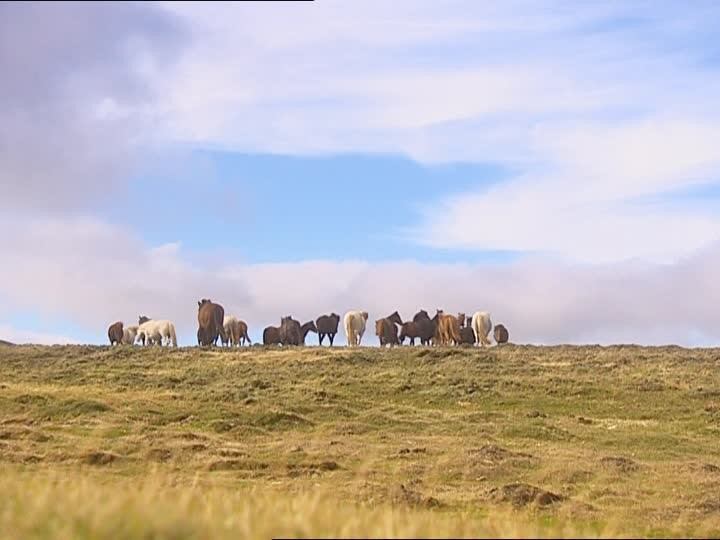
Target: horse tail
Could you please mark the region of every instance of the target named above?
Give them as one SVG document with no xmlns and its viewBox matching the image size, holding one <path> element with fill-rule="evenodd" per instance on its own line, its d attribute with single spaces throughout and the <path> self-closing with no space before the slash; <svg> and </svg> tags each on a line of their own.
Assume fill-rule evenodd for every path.
<svg viewBox="0 0 720 540">
<path fill-rule="evenodd" d="M 476 343 L 482 343 L 480 333 L 480 325 L 481 323 L 480 318 L 477 313 L 472 316 L 471 325 L 472 330 L 474 334 Z"/>
<path fill-rule="evenodd" d="M 347 316 L 344 321 L 346 334 L 349 346 L 352 346 L 356 344 L 354 339 L 353 324 L 353 316 Z"/>
<path fill-rule="evenodd" d="M 177 342 L 176 333 L 175 329 L 174 324 L 171 323 L 169 326 L 169 332 L 173 347 L 177 347 Z"/>
<path fill-rule="evenodd" d="M 247 339 L 248 344 L 252 344 L 251 340 L 250 339 L 247 332 L 247 329 L 245 329 L 244 332 L 244 337 L 246 341 Z"/>
</svg>

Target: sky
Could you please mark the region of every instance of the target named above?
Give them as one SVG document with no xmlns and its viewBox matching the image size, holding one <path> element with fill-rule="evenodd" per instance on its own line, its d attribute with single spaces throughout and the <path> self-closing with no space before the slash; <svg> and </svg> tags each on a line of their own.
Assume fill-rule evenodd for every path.
<svg viewBox="0 0 720 540">
<path fill-rule="evenodd" d="M 139 315 L 175 321 L 180 345 L 194 345 L 198 299 L 211 298 L 248 323 L 253 341 L 286 314 L 304 322 L 326 313 L 365 309 L 373 320 L 397 310 L 407 319 L 420 309 L 459 312 L 490 311 L 493 323 L 504 323 L 515 343 L 624 343 L 711 346 L 720 342 L 720 40 L 720 4 L 714 1 L 672 2 L 401 0 L 397 2 L 320 0 L 314 2 L 0 3 L 0 328 L 0 340 L 40 343 L 106 343 L 108 325 L 118 320 L 134 325 Z M 364 341 L 376 345 L 371 327 Z"/>
</svg>

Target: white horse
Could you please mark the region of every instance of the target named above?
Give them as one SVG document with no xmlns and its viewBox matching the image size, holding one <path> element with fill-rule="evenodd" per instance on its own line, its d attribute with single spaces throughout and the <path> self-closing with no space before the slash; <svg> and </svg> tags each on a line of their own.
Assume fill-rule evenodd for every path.
<svg viewBox="0 0 720 540">
<path fill-rule="evenodd" d="M 477 345 L 482 347 L 491 344 L 487 336 L 492 328 L 492 324 L 490 314 L 491 313 L 478 311 L 472 315 L 471 325 Z"/>
<path fill-rule="evenodd" d="M 344 317 L 344 325 L 347 337 L 348 347 L 359 346 L 366 327 L 366 322 L 368 318 L 368 313 L 364 311 L 348 311 Z"/>
<path fill-rule="evenodd" d="M 174 325 L 171 321 L 165 320 L 149 320 L 139 325 L 137 332 L 137 338 L 145 342 L 146 345 L 157 344 L 161 346 L 165 343 L 168 347 L 171 343 L 173 347 L 177 347 L 177 339 Z"/>
<path fill-rule="evenodd" d="M 131 325 L 123 329 L 123 334 L 122 343 L 131 345 L 134 344 L 137 336 L 139 325 Z"/>
<path fill-rule="evenodd" d="M 239 345 L 240 339 L 240 323 L 238 318 L 232 315 L 225 315 L 223 320 L 224 336 L 221 336 L 222 344 L 224 346 L 230 344 L 231 346 L 235 346 Z"/>
</svg>

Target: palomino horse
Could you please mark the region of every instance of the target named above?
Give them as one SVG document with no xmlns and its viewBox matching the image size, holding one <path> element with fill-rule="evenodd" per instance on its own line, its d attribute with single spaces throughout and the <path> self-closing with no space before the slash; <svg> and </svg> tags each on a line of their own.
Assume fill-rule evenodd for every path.
<svg viewBox="0 0 720 540">
<path fill-rule="evenodd" d="M 137 336 L 142 341 L 143 345 L 157 344 L 161 346 L 164 345 L 177 347 L 177 339 L 174 324 L 168 320 L 152 320 L 140 315 Z"/>
<path fill-rule="evenodd" d="M 488 337 L 487 337 L 492 327 L 492 321 L 491 323 L 490 313 L 477 311 L 479 312 L 474 313 L 472 317 L 472 328 L 475 335 L 476 341 L 479 346 L 483 347 L 490 344 Z"/>
<path fill-rule="evenodd" d="M 344 317 L 344 323 L 347 339 L 348 347 L 352 347 L 359 346 L 366 328 L 366 322 L 369 316 L 366 311 L 348 311 Z"/>
</svg>

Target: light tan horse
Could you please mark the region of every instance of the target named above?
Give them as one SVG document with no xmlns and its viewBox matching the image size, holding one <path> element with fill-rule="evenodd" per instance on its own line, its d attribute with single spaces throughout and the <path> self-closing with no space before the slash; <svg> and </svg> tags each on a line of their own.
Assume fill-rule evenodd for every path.
<svg viewBox="0 0 720 540">
<path fill-rule="evenodd" d="M 348 347 L 352 347 L 359 346 L 366 328 L 366 323 L 369 315 L 368 312 L 362 311 L 348 311 L 344 317 L 344 323 L 347 339 Z"/>
<path fill-rule="evenodd" d="M 447 346 L 460 343 L 460 326 L 458 320 L 455 316 L 438 311 L 438 327 L 437 332 L 439 345 L 443 346 Z"/>
</svg>

